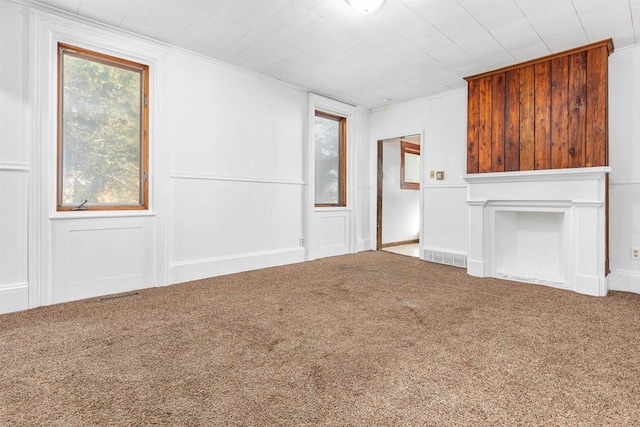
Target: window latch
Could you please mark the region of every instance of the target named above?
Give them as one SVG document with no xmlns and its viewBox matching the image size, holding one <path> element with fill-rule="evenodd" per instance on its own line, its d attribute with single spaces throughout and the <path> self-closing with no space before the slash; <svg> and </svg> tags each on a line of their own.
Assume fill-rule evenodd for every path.
<svg viewBox="0 0 640 427">
<path fill-rule="evenodd" d="M 89 208 L 84 205 L 89 201 L 87 199 L 84 201 L 79 205 L 70 209 L 73 211 L 82 210 L 86 210 Z"/>
</svg>

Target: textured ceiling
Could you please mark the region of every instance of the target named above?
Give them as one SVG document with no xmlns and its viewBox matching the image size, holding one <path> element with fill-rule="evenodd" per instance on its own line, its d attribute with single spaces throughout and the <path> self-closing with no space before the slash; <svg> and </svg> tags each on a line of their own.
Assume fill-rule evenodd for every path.
<svg viewBox="0 0 640 427">
<path fill-rule="evenodd" d="M 43 4 L 168 43 L 351 103 L 372 108 L 388 103 L 422 97 L 465 86 L 464 77 L 580 46 L 611 37 L 617 49 L 640 41 L 640 0 L 386 0 L 380 9 L 370 14 L 359 14 L 342 0 L 37 0 Z"/>
</svg>

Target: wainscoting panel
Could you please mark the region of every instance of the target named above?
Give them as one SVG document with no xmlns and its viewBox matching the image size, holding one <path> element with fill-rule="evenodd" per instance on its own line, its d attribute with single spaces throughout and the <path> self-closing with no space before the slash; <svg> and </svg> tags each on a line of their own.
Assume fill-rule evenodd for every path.
<svg viewBox="0 0 640 427">
<path fill-rule="evenodd" d="M 24 165 L 5 163 L 0 163 L 0 313 L 21 310 L 28 308 L 28 249 L 27 198 L 28 168 Z"/>
<path fill-rule="evenodd" d="M 350 211 L 342 210 L 330 211 L 319 210 L 315 211 L 317 231 L 317 245 L 314 258 L 318 258 L 346 254 L 350 252 Z"/>
<path fill-rule="evenodd" d="M 61 220 L 54 223 L 54 252 L 52 294 L 52 303 L 60 302 L 128 291 L 154 285 L 154 236 L 149 225 L 153 218 L 120 218 L 110 219 Z"/>
</svg>

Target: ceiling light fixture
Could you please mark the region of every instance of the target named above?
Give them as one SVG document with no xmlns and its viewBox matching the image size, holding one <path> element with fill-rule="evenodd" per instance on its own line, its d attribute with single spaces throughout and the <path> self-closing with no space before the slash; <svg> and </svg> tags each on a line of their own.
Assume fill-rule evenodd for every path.
<svg viewBox="0 0 640 427">
<path fill-rule="evenodd" d="M 379 8 L 384 1 L 385 0 L 346 0 L 347 3 L 359 12 L 364 13 L 369 13 L 373 12 Z"/>
</svg>

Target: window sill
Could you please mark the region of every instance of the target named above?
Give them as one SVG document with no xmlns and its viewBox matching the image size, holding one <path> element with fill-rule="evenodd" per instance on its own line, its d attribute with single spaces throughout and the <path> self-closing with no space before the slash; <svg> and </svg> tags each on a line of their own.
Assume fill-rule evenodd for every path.
<svg viewBox="0 0 640 427">
<path fill-rule="evenodd" d="M 314 207 L 314 211 L 317 212 L 338 211 L 351 211 L 350 207 L 346 206 L 326 206 L 322 207 Z"/>
<path fill-rule="evenodd" d="M 140 217 L 152 217 L 156 216 L 156 212 L 149 210 L 124 210 L 120 211 L 60 211 L 50 212 L 49 219 L 54 220 L 73 220 L 80 219 L 103 218 L 117 218 Z"/>
</svg>

